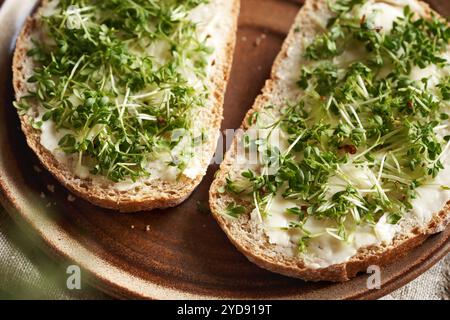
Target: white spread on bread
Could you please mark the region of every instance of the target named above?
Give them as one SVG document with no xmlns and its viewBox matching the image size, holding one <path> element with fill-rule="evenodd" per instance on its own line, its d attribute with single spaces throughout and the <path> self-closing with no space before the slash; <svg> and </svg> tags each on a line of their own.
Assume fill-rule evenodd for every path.
<svg viewBox="0 0 450 320">
<path fill-rule="evenodd" d="M 127 191 L 139 186 L 145 181 L 158 179 L 166 181 L 175 181 L 180 174 L 189 179 L 194 179 L 206 172 L 206 166 L 201 157 L 204 145 L 191 147 L 191 140 L 193 135 L 199 134 L 204 130 L 209 134 L 213 133 L 210 128 L 205 128 L 203 123 L 198 122 L 192 130 L 191 139 L 187 137 L 182 139 L 174 149 L 154 155 L 148 159 L 146 170 L 150 173 L 149 177 L 138 178 L 135 182 L 128 178 L 114 184 L 114 188 L 119 191 Z M 226 50 L 221 21 L 221 16 L 230 4 L 220 0 L 213 0 L 208 3 L 199 5 L 189 12 L 188 19 L 197 24 L 197 32 L 199 39 L 204 40 L 206 45 L 215 49 L 209 56 L 205 70 L 207 77 L 203 79 L 198 78 L 189 66 L 180 71 L 193 88 L 200 89 L 204 86 L 214 88 L 211 77 L 219 66 L 215 63 L 216 54 Z M 54 155 L 57 160 L 73 168 L 75 174 L 81 178 L 88 178 L 100 182 L 111 184 L 102 176 L 90 174 L 90 167 L 77 163 L 77 154 L 69 155 L 59 149 L 59 142 L 70 130 L 56 129 L 52 120 L 43 121 L 41 128 L 41 144 Z M 166 42 L 156 41 L 147 48 L 147 53 L 157 59 L 162 63 L 166 60 L 167 53 L 169 49 Z M 52 16 L 58 9 L 58 1 L 54 0 L 39 10 L 42 16 Z M 184 156 L 188 159 L 186 167 L 180 172 L 176 167 L 167 164 L 175 158 Z M 216 98 L 214 94 L 210 94 L 206 102 L 206 106 L 196 107 L 189 111 L 194 115 L 202 111 L 198 108 L 209 108 L 214 105 Z M 39 121 L 46 110 L 39 105 L 38 110 L 39 116 L 34 120 Z M 39 33 L 40 38 L 46 36 Z M 77 100 L 74 95 L 71 100 Z M 189 64 L 192 60 L 186 60 Z"/>
<path fill-rule="evenodd" d="M 303 234 L 301 230 L 288 228 L 294 218 L 285 210 L 298 206 L 297 202 L 282 198 L 280 190 L 267 204 L 267 216 L 261 221 L 259 208 L 255 208 L 251 213 L 251 217 L 254 222 L 262 225 L 269 243 L 276 245 L 277 250 L 289 255 L 300 255 L 308 268 L 324 268 L 334 264 L 344 263 L 356 254 L 360 248 L 376 245 L 389 245 L 397 234 L 402 231 L 402 226 L 414 221 L 425 227 L 431 220 L 434 214 L 443 209 L 450 196 L 450 190 L 445 186 L 450 186 L 450 148 L 446 148 L 440 159 L 444 167 L 438 174 L 433 181 L 417 188 L 417 198 L 411 201 L 413 208 L 406 214 L 398 224 L 389 223 L 385 213 L 374 225 L 364 224 L 352 224 L 349 236 L 345 241 L 336 236 L 335 224 L 327 220 L 320 220 L 314 217 L 308 217 L 303 227 L 311 233 L 306 252 L 298 253 L 298 243 Z M 403 8 L 408 5 L 414 11 L 419 14 L 423 14 L 423 8 L 414 1 L 404 0 L 398 0 L 380 1 L 372 0 L 367 2 L 354 13 L 368 20 L 383 32 L 390 32 L 395 19 L 403 15 Z M 276 75 L 279 82 L 278 87 L 285 91 L 280 94 L 289 99 L 294 99 L 302 94 L 296 85 L 298 78 L 298 71 L 306 61 L 301 57 L 306 44 L 296 36 L 287 51 L 287 56 L 281 60 Z M 410 76 L 412 80 L 419 81 L 424 78 L 428 78 L 428 90 L 434 90 L 440 79 L 450 74 L 449 66 L 442 68 L 432 64 L 424 68 L 413 66 Z M 371 189 L 373 185 L 372 173 L 363 167 L 350 165 L 342 168 L 348 178 L 354 185 L 364 189 Z M 359 59 L 364 50 L 357 47 L 348 50 L 334 59 L 335 63 L 346 63 Z M 450 134 L 450 127 L 448 123 L 436 128 L 436 133 L 440 138 Z M 332 194 L 339 190 L 339 176 L 330 177 L 333 187 Z M 450 49 L 441 55 L 450 62 Z M 286 141 L 278 142 L 278 146 L 282 150 L 286 148 Z M 441 112 L 449 113 L 448 107 Z M 320 25 L 324 26 L 326 21 L 320 21 Z M 346 189 L 344 181 L 341 189 Z M 246 168 L 241 163 L 240 169 Z"/>
</svg>

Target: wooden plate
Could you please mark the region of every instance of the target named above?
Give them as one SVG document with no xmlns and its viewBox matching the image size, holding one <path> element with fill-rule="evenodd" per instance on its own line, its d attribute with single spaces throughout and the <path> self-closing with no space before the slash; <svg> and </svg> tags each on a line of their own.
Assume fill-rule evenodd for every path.
<svg viewBox="0 0 450 320">
<path fill-rule="evenodd" d="M 198 210 L 197 203 L 207 204 L 208 189 L 217 166 L 211 166 L 203 182 L 186 202 L 174 209 L 134 214 L 123 214 L 98 208 L 82 200 L 69 201 L 67 191 L 45 171 L 38 172 L 33 168 L 39 162 L 26 145 L 12 101 L 11 74 L 10 70 L 12 49 L 16 34 L 36 1 L 8 0 L 3 5 L 0 15 L 2 30 L 0 34 L 0 174 L 1 200 L 13 218 L 28 232 L 42 239 L 48 252 L 59 258 L 65 258 L 81 266 L 94 284 L 114 297 L 133 298 L 179 299 L 201 298 L 243 298 L 330 299 L 375 298 L 382 296 L 412 280 L 430 267 L 450 250 L 450 228 L 439 234 L 431 237 L 421 246 L 394 264 L 382 269 L 382 286 L 380 290 L 367 290 L 366 285 L 367 275 L 363 274 L 351 281 L 342 284 L 308 283 L 264 271 L 251 263 L 232 246 L 211 216 Z M 301 3 L 296 1 L 242 0 L 242 6 L 235 61 L 226 99 L 224 128 L 237 128 L 268 76 L 272 62 Z M 450 6 L 441 3 L 438 9 L 442 11 Z M 55 186 L 54 194 L 48 190 Z"/>
</svg>

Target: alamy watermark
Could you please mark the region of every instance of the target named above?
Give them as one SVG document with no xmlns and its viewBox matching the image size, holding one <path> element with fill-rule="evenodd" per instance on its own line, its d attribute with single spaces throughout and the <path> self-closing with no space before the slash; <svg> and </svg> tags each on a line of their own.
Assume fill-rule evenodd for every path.
<svg viewBox="0 0 450 320">
<path fill-rule="evenodd" d="M 223 131 L 217 130 L 212 130 L 205 134 L 195 134 L 187 130 L 179 129 L 173 131 L 170 138 L 171 142 L 175 146 L 172 151 L 172 155 L 175 159 L 182 154 L 190 154 L 202 159 L 211 158 L 210 164 L 221 164 L 228 149 L 232 154 L 237 165 L 244 165 L 251 166 L 258 165 L 266 174 L 275 174 L 279 168 L 280 159 L 291 151 L 300 140 L 301 136 L 290 144 L 288 142 L 288 138 L 282 130 L 278 128 L 267 129 L 255 128 L 251 128 L 247 130 L 237 129 L 227 129 Z M 216 142 L 215 154 L 211 154 L 212 141 Z"/>
<path fill-rule="evenodd" d="M 380 266 L 376 265 L 370 265 L 367 269 L 367 274 L 370 274 L 368 278 L 367 277 L 366 285 L 367 289 L 371 290 L 376 289 L 381 289 L 381 271 Z"/>
<path fill-rule="evenodd" d="M 75 265 L 71 265 L 67 267 L 66 272 L 68 275 L 66 282 L 66 287 L 70 290 L 81 290 L 81 270 L 79 266 Z"/>
</svg>

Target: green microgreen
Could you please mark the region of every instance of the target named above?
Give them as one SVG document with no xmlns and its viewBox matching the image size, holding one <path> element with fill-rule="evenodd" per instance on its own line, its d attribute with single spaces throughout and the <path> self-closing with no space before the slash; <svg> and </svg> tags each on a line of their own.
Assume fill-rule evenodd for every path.
<svg viewBox="0 0 450 320">
<path fill-rule="evenodd" d="M 41 15 L 38 22 L 46 41 L 35 38 L 34 44 L 28 53 L 36 65 L 28 81 L 31 88 L 29 94 L 14 105 L 22 112 L 26 112 L 32 104 L 42 106 L 43 121 L 54 121 L 57 130 L 66 130 L 70 132 L 59 141 L 60 149 L 69 154 L 78 155 L 93 174 L 103 175 L 114 181 L 148 176 L 147 164 L 150 158 L 155 158 L 163 150 L 170 153 L 179 142 L 171 139 L 172 133 L 178 129 L 192 130 L 192 109 L 204 106 L 208 95 L 205 79 L 205 70 L 211 50 L 197 32 L 197 24 L 190 20 L 188 15 L 190 11 L 207 0 L 128 1 L 114 0 L 109 1 L 87 0 L 60 0 L 52 15 Z M 180 171 L 189 159 L 175 162 Z M 197 87 L 188 79 L 192 77 L 204 84 Z"/>
<path fill-rule="evenodd" d="M 233 202 L 228 204 L 225 210 L 225 213 L 231 217 L 236 218 L 238 218 L 241 214 L 245 213 L 245 207 L 244 207 Z"/>
<path fill-rule="evenodd" d="M 335 228 L 327 228 L 327 234 L 346 242 L 352 229 L 363 222 L 373 226 L 386 213 L 388 223 L 396 224 L 412 206 L 412 200 L 417 197 L 417 188 L 435 178 L 443 168 L 442 155 L 450 146 L 449 138 L 440 136 L 437 132 L 449 118 L 447 109 L 450 98 L 450 77 L 440 77 L 438 85 L 432 85 L 429 78 L 415 80 L 411 76 L 413 69 L 423 69 L 433 65 L 439 70 L 448 67 L 448 61 L 442 57 L 450 42 L 450 29 L 446 22 L 434 17 L 421 19 L 406 6 L 402 16 L 396 19 L 390 31 L 384 31 L 373 24 L 368 17 L 361 17 L 356 14 L 364 1 L 352 0 L 330 1 L 330 8 L 335 14 L 329 21 L 325 32 L 317 36 L 306 48 L 296 85 L 301 93 L 298 98 L 278 104 L 279 113 L 271 128 L 280 128 L 286 135 L 289 149 L 280 151 L 274 156 L 276 148 L 259 138 L 260 168 L 244 171 L 234 179 L 227 179 L 226 188 L 228 193 L 251 196 L 265 216 L 270 213 L 270 199 L 279 193 L 284 199 L 294 202 L 297 206 L 286 209 L 285 214 L 293 220 L 288 229 L 298 229 L 302 231 L 298 246 L 300 253 L 305 251 L 312 235 L 305 229 L 304 223 L 309 217 L 334 222 Z M 357 58 L 343 59 L 345 53 L 360 47 L 364 52 Z M 269 172 L 266 168 L 275 162 L 277 170 Z M 248 138 L 247 145 L 256 142 Z"/>
</svg>

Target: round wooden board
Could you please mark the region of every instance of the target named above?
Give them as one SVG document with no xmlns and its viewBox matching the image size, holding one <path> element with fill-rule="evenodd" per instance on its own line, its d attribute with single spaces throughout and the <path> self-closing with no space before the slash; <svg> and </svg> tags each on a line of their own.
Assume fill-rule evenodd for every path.
<svg viewBox="0 0 450 320">
<path fill-rule="evenodd" d="M 212 217 L 198 210 L 197 203 L 207 204 L 208 190 L 217 166 L 211 166 L 202 183 L 185 203 L 172 209 L 132 214 L 123 214 L 98 208 L 82 200 L 68 201 L 68 192 L 46 171 L 37 172 L 32 168 L 40 163 L 26 145 L 12 101 L 11 74 L 11 59 L 14 40 L 17 33 L 36 1 L 22 0 L 9 0 L 4 3 L 0 13 L 1 32 L 0 37 L 0 169 L 0 197 L 3 205 L 25 231 L 34 235 L 44 243 L 46 251 L 58 258 L 63 258 L 78 264 L 90 277 L 92 283 L 112 296 L 126 298 L 181 299 L 241 298 L 250 299 L 335 299 L 376 298 L 384 295 L 412 280 L 430 267 L 450 250 L 450 227 L 440 234 L 430 237 L 424 244 L 393 264 L 382 269 L 382 285 L 380 290 L 367 290 L 366 285 L 367 275 L 363 274 L 346 283 L 310 283 L 277 275 L 261 269 L 252 264 L 231 245 Z M 237 128 L 268 77 L 272 63 L 301 4 L 299 1 L 243 0 L 233 70 L 227 92 L 223 128 Z M 448 14 L 450 6 L 436 0 L 436 7 L 441 13 Z M 47 191 L 49 184 L 55 186 L 55 193 Z"/>
</svg>

